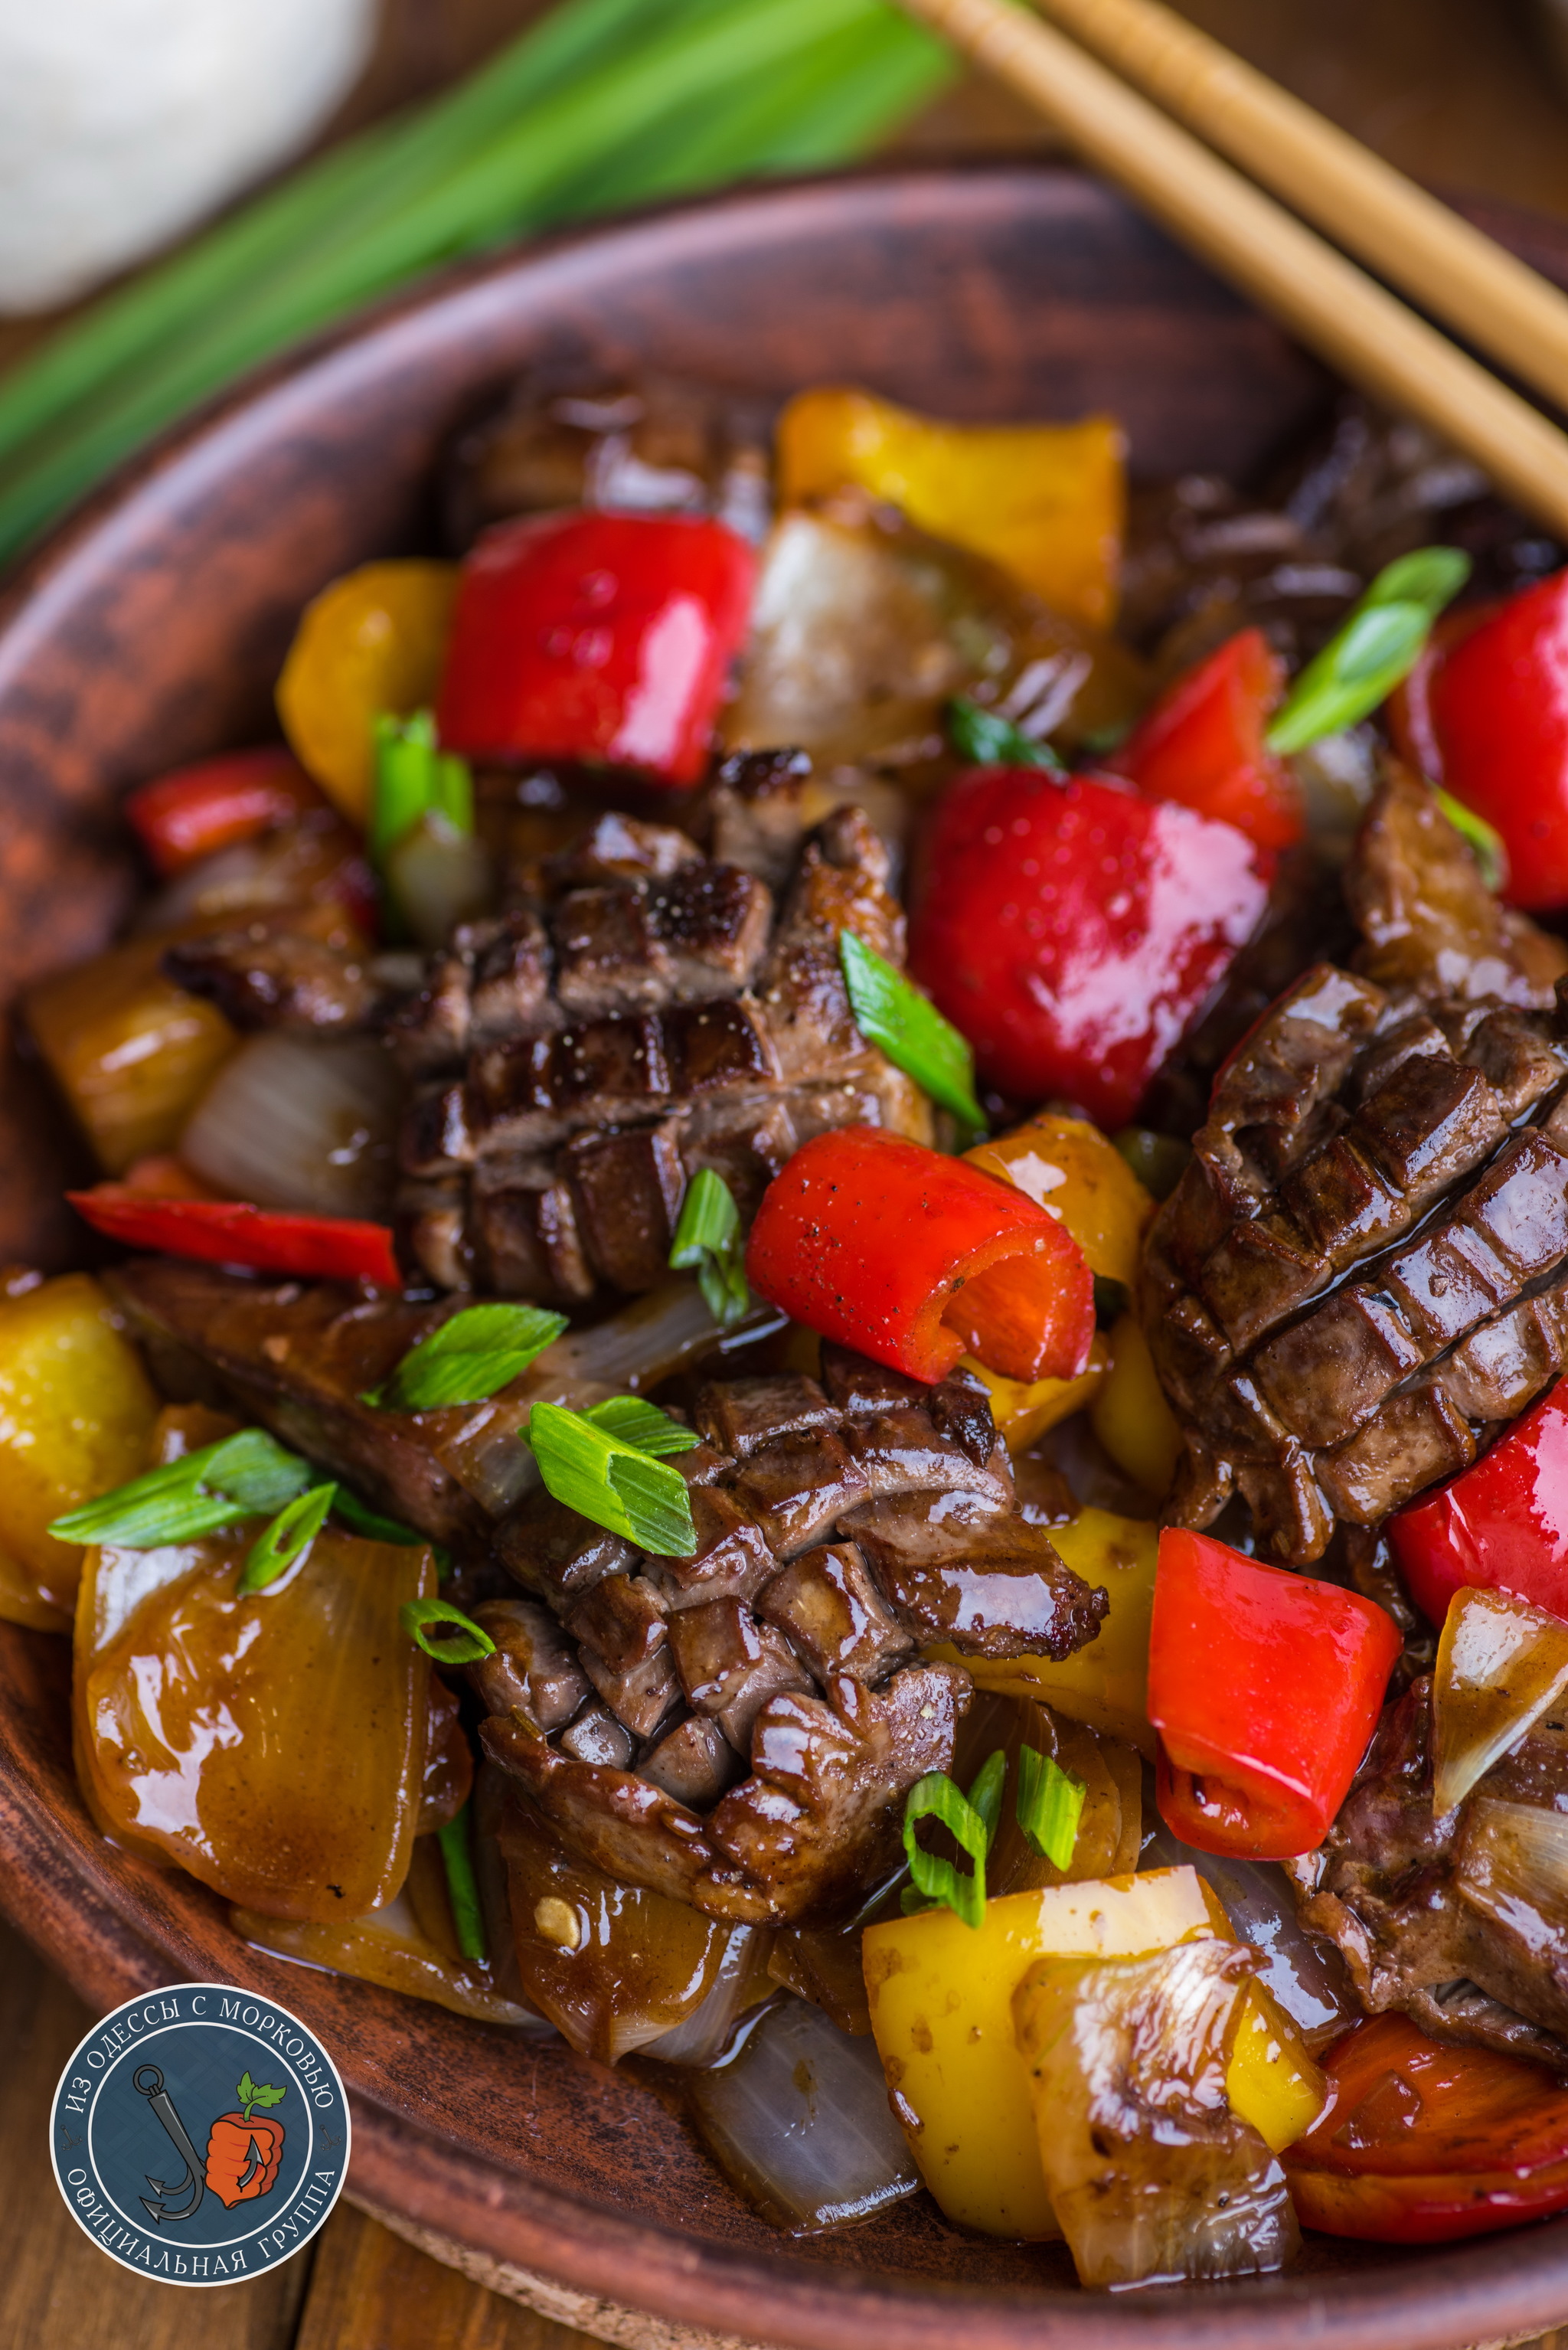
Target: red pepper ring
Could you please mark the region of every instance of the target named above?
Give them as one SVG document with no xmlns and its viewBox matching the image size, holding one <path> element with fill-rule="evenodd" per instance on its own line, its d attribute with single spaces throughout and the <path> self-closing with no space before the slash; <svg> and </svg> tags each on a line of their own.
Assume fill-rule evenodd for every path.
<svg viewBox="0 0 1568 2350">
<path fill-rule="evenodd" d="M 325 810 L 323 797 L 293 754 L 284 747 L 271 745 L 228 754 L 171 771 L 130 791 L 121 806 L 159 874 L 167 877 L 212 854 L 296 819 L 305 812 Z"/>
<path fill-rule="evenodd" d="M 1438 2043 L 1401 2013 L 1386 2013 L 1354 2026 L 1324 2058 L 1330 2097 L 1313 2128 L 1282 2157 L 1298 2217 L 1307 2225 L 1340 2236 L 1396 2242 L 1441 2241 L 1492 2230 L 1568 2207 L 1568 2094 L 1552 2074 L 1530 2061 L 1497 2051 Z"/>
<path fill-rule="evenodd" d="M 765 1192 L 749 1240 L 745 1271 L 753 1290 L 812 1329 L 917 1379 L 934 1384 L 948 1375 L 966 1351 L 1001 1376 L 1026 1381 L 1076 1376 L 1087 1360 L 1094 1332 L 1093 1278 L 1082 1250 L 1061 1222 L 1021 1192 L 967 1163 L 877 1128 L 854 1126 L 815 1137 L 796 1152 Z"/>
<path fill-rule="evenodd" d="M 1160 1534 L 1151 1629 L 1147 1711 L 1158 1735 L 1157 1799 L 1161 1814 L 1177 1835 L 1201 1850 L 1257 1859 L 1284 1860 L 1319 1846 L 1346 1794 L 1372 1735 L 1402 1641 L 1387 1613 L 1358 1594 L 1248 1558 L 1208 1536 L 1168 1527 Z"/>
<path fill-rule="evenodd" d="M 107 1181 L 88 1191 L 66 1193 L 72 1205 L 95 1230 L 129 1246 L 199 1260 L 302 1277 L 366 1282 L 379 1288 L 398 1290 L 402 1284 L 390 1228 L 371 1222 L 266 1211 L 244 1202 L 156 1197 Z"/>
</svg>

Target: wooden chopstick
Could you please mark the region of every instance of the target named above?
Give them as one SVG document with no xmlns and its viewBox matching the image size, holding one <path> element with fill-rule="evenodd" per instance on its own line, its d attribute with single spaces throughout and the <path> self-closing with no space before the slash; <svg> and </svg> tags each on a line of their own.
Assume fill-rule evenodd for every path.
<svg viewBox="0 0 1568 2350">
<path fill-rule="evenodd" d="M 1048 16 L 1334 237 L 1560 408 L 1568 408 L 1568 296 L 1352 137 L 1158 0 L 1034 0 Z"/>
<path fill-rule="evenodd" d="M 899 0 L 902 6 L 1023 97 L 1082 153 L 1347 378 L 1389 405 L 1419 419 L 1477 463 L 1503 493 L 1560 536 L 1568 536 L 1568 437 L 1275 201 L 1062 33 L 1010 0 Z"/>
</svg>

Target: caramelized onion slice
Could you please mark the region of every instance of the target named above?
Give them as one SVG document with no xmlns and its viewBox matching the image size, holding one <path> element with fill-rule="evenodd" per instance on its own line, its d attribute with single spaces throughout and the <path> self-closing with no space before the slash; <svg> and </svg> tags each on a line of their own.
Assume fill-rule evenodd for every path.
<svg viewBox="0 0 1568 2350">
<path fill-rule="evenodd" d="M 1443 1627 L 1433 1679 L 1434 1812 L 1440 1817 L 1460 1804 L 1482 1777 L 1568 1687 L 1568 1623 L 1508 1592 L 1466 1587 L 1454 1596 Z"/>
<path fill-rule="evenodd" d="M 251 1946 L 309 1965 L 355 1977 L 492 2023 L 546 2032 L 551 2028 L 527 2008 L 500 1994 L 485 1968 L 441 1950 L 421 1929 L 406 1891 L 385 1908 L 358 1918 L 332 1923 L 278 1919 L 237 1906 L 230 1911 L 234 1930 Z"/>
<path fill-rule="evenodd" d="M 402 1093 L 398 1072 L 382 1045 L 368 1038 L 323 1043 L 274 1032 L 247 1038 L 207 1089 L 181 1136 L 178 1151 L 187 1166 L 219 1191 L 265 1208 L 348 1218 L 376 1217 L 383 1212 L 390 1197 L 396 1124 Z"/>
<path fill-rule="evenodd" d="M 1013 1997 L 1017 2043 L 1028 2064 L 1041 2156 L 1053 2204 L 1084 2285 L 1110 2288 L 1264 2272 L 1282 2267 L 1299 2243 L 1282 2170 L 1257 2133 L 1230 2111 L 1225 2077 L 1240 2017 L 1241 1993 L 1258 1963 L 1241 1946 L 1208 1939 L 1132 1960 L 1047 1959 L 1032 1967 Z"/>
<path fill-rule="evenodd" d="M 856 2222 L 918 2190 L 920 2181 L 890 2107 L 874 2042 L 843 2033 L 820 2008 L 788 1994 L 763 2014 L 730 2063 L 691 2075 L 688 2104 L 701 2137 L 724 2176 L 769 2222 L 790 2235 L 808 2235 Z"/>
<path fill-rule="evenodd" d="M 1337 1949 L 1300 1924 L 1289 1877 L 1282 1866 L 1213 1855 L 1186 1845 L 1156 1814 L 1154 1830 L 1144 1839 L 1140 1866 L 1146 1869 L 1190 1866 L 1215 1892 L 1236 1935 L 1253 1948 L 1262 1960 L 1261 1980 L 1312 2047 L 1319 2049 L 1364 2014 Z"/>
<path fill-rule="evenodd" d="M 1558 1970 L 1568 1925 L 1568 1814 L 1532 1805 L 1480 1795 L 1468 1808 L 1455 1860 L 1455 1883 L 1464 1901 L 1505 1929 L 1512 1941 L 1522 1944 L 1553 1974 Z"/>
</svg>

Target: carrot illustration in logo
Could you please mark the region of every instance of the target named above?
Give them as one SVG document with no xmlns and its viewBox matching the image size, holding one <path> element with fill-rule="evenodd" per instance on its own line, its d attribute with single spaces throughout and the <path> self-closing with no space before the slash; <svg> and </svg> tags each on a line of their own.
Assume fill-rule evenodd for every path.
<svg viewBox="0 0 1568 2350">
<path fill-rule="evenodd" d="M 285 2137 L 284 2124 L 264 2114 L 260 2119 L 253 2118 L 256 2107 L 267 2108 L 281 2103 L 286 2087 L 254 2084 L 247 2070 L 237 2087 L 238 2110 L 220 2116 L 212 2125 L 206 2150 L 204 2182 L 229 2210 L 241 2201 L 260 2197 L 270 2190 L 277 2176 Z"/>
</svg>

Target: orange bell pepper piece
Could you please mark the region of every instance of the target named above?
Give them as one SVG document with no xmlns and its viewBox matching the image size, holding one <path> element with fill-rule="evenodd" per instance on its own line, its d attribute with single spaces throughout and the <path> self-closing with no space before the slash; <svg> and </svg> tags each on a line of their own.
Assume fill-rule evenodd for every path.
<svg viewBox="0 0 1568 2350">
<path fill-rule="evenodd" d="M 395 559 L 367 564 L 332 582 L 305 608 L 275 689 L 277 709 L 289 744 L 306 769 L 347 818 L 363 827 L 368 819 L 373 769 L 373 720 L 379 711 L 405 716 L 434 701 L 443 665 L 459 572 L 455 564 L 420 559 Z"/>
<path fill-rule="evenodd" d="M 790 401 L 780 419 L 776 445 L 781 503 L 795 503 L 853 484 L 900 508 L 919 527 L 992 559 L 1060 612 L 1104 629 L 1114 621 L 1126 504 L 1123 434 L 1109 416 L 1091 416 L 1073 425 L 969 426 L 933 421 L 856 389 L 826 387 L 803 392 Z"/>
<path fill-rule="evenodd" d="M 1156 1203 L 1113 1143 L 1087 1120 L 1044 1110 L 1016 1129 L 966 1152 L 967 1160 L 1021 1191 L 1059 1222 L 1078 1243 L 1094 1274 L 1132 1287 L 1143 1237 Z"/>
</svg>

